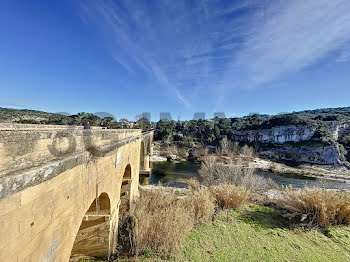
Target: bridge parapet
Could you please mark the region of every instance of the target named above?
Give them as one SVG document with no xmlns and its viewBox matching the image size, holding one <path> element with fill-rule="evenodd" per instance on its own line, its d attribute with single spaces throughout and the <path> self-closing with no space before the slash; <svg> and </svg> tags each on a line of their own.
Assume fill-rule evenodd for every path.
<svg viewBox="0 0 350 262">
<path fill-rule="evenodd" d="M 57 129 L 67 129 L 71 128 L 76 129 L 84 129 L 84 127 L 82 126 L 78 126 L 58 125 L 49 125 L 33 124 L 29 124 L 9 123 L 0 123 L 0 130 L 32 130 L 39 129 L 41 130 L 46 129 L 50 130 Z M 91 129 L 96 130 L 100 130 L 107 129 L 103 127 L 93 126 L 92 125 Z"/>
<path fill-rule="evenodd" d="M 123 129 L 117 130 L 106 130 L 98 129 L 84 130 L 78 127 L 66 127 L 47 129 L 37 129 L 37 127 L 30 129 L 24 129 L 0 130 L 0 177 L 12 172 L 25 168 L 39 165 L 55 159 L 63 157 L 76 152 L 88 151 L 98 147 L 110 144 L 110 143 L 141 135 L 141 130 L 127 130 Z"/>
<path fill-rule="evenodd" d="M 69 126 L 48 126 L 32 125 L 10 124 L 0 124 L 0 143 L 0 199 L 12 192 L 20 191 L 21 180 L 30 181 L 24 184 L 32 185 L 31 179 L 35 179 L 30 172 L 32 168 L 38 168 L 46 166 L 41 173 L 40 177 L 51 175 L 56 172 L 60 173 L 64 161 L 69 162 L 64 164 L 67 168 L 71 165 L 77 164 L 88 161 L 91 155 L 105 153 L 114 149 L 119 145 L 141 138 L 141 130 L 133 129 L 108 129 L 94 128 L 85 130 L 81 127 Z M 35 172 L 36 176 L 41 172 Z M 11 186 L 10 192 L 4 192 L 9 190 Z"/>
</svg>

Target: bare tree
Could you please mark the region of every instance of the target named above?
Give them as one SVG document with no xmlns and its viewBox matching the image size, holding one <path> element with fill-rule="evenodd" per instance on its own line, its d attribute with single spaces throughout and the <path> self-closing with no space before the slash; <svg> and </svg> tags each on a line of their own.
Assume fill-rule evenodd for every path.
<svg viewBox="0 0 350 262">
<path fill-rule="evenodd" d="M 253 192 L 264 192 L 272 188 L 276 188 L 277 186 L 271 179 L 267 179 L 263 177 L 259 176 L 255 174 L 255 169 L 243 166 L 241 162 L 239 161 L 235 164 L 226 165 L 217 161 L 216 157 L 207 157 L 205 161 L 202 162 L 202 166 L 199 170 L 200 178 L 203 183 L 210 186 L 221 184 L 233 184 L 237 186 L 243 186 L 250 189 Z"/>
<path fill-rule="evenodd" d="M 220 141 L 220 152 L 219 152 L 221 155 L 232 156 L 234 146 L 232 142 L 233 141 L 228 140 L 226 136 Z"/>
</svg>

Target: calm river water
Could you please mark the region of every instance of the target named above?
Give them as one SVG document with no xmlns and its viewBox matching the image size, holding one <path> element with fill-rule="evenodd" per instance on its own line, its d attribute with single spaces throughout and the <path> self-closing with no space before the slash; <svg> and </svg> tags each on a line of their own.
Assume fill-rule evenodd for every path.
<svg viewBox="0 0 350 262">
<path fill-rule="evenodd" d="M 151 177 L 149 181 L 150 184 L 156 184 L 159 182 L 175 182 L 181 179 L 196 178 L 200 177 L 198 171 L 201 165 L 190 162 L 182 162 L 178 163 L 170 162 L 152 162 L 152 173 Z M 269 172 L 257 171 L 257 175 L 272 179 L 279 185 L 291 185 L 294 187 L 321 187 L 329 189 L 336 189 L 349 190 L 350 184 L 342 182 L 328 180 L 324 179 L 320 179 L 312 178 L 300 175 L 290 174 L 286 174 Z"/>
</svg>

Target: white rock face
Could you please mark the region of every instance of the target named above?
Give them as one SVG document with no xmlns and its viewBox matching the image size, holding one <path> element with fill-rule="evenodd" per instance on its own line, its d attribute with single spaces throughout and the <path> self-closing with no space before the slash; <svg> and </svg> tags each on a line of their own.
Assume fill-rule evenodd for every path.
<svg viewBox="0 0 350 262">
<path fill-rule="evenodd" d="M 276 143 L 295 142 L 307 141 L 311 139 L 315 132 L 314 128 L 307 126 L 300 126 L 291 125 L 285 126 L 274 127 L 270 129 L 257 130 L 237 131 L 233 131 L 234 140 L 246 142 L 266 142 L 264 143 L 272 142 Z"/>
<path fill-rule="evenodd" d="M 286 160 L 293 161 L 299 163 L 305 163 L 329 165 L 337 165 L 342 162 L 338 146 L 319 146 L 301 145 L 295 146 L 283 144 L 287 142 L 298 142 L 309 141 L 313 136 L 315 132 L 315 129 L 309 126 L 303 125 L 289 125 L 287 126 L 280 126 L 269 129 L 256 130 L 238 131 L 233 131 L 234 140 L 244 142 L 256 142 L 280 144 L 259 150 L 260 155 L 273 159 Z M 339 123 L 335 121 L 328 123 L 329 127 L 334 139 L 337 140 L 341 134 L 346 133 L 350 131 L 350 125 L 347 123 Z"/>
<path fill-rule="evenodd" d="M 260 152 L 260 155 L 273 159 L 287 160 L 302 163 L 308 163 L 326 165 L 337 165 L 341 163 L 339 149 L 335 146 L 323 146 L 318 147 L 302 146 L 298 147 L 286 146 L 279 146 L 281 147 L 274 148 L 268 149 L 270 150 Z"/>
<path fill-rule="evenodd" d="M 343 123 L 341 124 L 334 124 L 334 127 L 331 126 L 330 128 L 333 134 L 334 139 L 337 140 L 339 139 L 339 136 L 343 135 L 341 134 L 346 134 L 350 133 L 350 123 Z"/>
</svg>

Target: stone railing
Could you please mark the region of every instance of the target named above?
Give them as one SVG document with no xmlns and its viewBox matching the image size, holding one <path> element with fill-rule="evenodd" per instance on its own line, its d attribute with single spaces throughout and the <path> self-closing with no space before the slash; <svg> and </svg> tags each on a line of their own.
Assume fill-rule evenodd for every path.
<svg viewBox="0 0 350 262">
<path fill-rule="evenodd" d="M 12 172 L 40 165 L 47 162 L 76 153 L 86 151 L 93 151 L 100 147 L 104 147 L 114 143 L 136 137 L 141 137 L 141 130 L 133 129 L 109 129 L 93 128 L 85 130 L 81 127 L 67 126 L 27 125 L 15 124 L 0 124 L 0 177 L 4 176 Z"/>
</svg>

